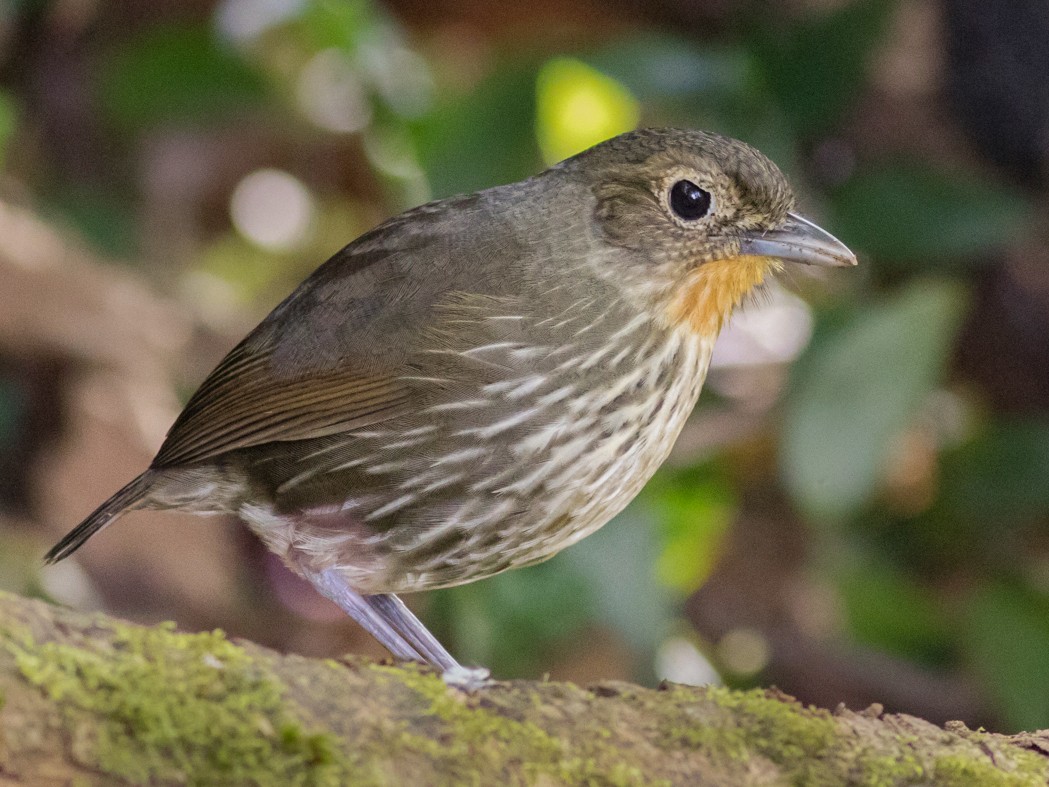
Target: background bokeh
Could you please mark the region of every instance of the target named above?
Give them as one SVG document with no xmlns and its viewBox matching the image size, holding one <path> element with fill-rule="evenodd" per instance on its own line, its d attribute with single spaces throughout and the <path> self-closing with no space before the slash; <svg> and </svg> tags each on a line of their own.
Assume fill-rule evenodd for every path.
<svg viewBox="0 0 1049 787">
<path fill-rule="evenodd" d="M 1039 0 L 998 4 L 977 0 L 798 0 L 776 4 L 735 0 L 533 0 L 527 3 L 438 0 L 6 0 L 0 3 L 0 587 L 145 621 L 173 618 L 185 629 L 220 628 L 274 647 L 314 655 L 383 652 L 362 632 L 286 570 L 238 523 L 173 514 L 133 513 L 64 564 L 44 570 L 40 556 L 56 538 L 148 463 L 180 405 L 221 355 L 314 266 L 381 219 L 431 198 L 515 180 L 617 132 L 642 124 L 704 127 L 747 139 L 775 159 L 796 183 L 805 211 L 859 252 L 860 268 L 820 275 L 793 269 L 745 308 L 722 339 L 703 398 L 670 461 L 634 504 L 604 530 L 541 566 L 410 600 L 455 653 L 505 676 L 772 685 L 825 707 L 883 702 L 887 709 L 1008 731 L 1049 726 L 1049 6 Z"/>
</svg>

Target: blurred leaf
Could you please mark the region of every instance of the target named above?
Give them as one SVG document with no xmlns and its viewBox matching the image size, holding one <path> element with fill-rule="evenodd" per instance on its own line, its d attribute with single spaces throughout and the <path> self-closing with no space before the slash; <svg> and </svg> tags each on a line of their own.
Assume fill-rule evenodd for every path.
<svg viewBox="0 0 1049 787">
<path fill-rule="evenodd" d="M 972 261 L 981 255 L 1011 243 L 1030 214 L 1029 206 L 1019 194 L 999 184 L 968 174 L 937 171 L 919 162 L 875 167 L 854 177 L 836 194 L 833 202 L 834 226 L 840 237 L 855 248 L 878 259 L 908 262 L 926 271 L 931 264 Z"/>
<path fill-rule="evenodd" d="M 754 145 L 788 170 L 795 153 L 795 140 L 789 125 L 766 91 L 752 55 L 742 47 L 706 42 L 701 45 L 665 34 L 643 33 L 628 39 L 622 39 L 580 57 L 586 62 L 625 85 L 642 103 L 644 124 L 701 128 L 740 138 Z"/>
<path fill-rule="evenodd" d="M 986 552 L 986 542 L 969 522 L 949 514 L 944 517 L 943 509 L 936 504 L 915 516 L 902 515 L 897 511 L 885 506 L 869 507 L 850 521 L 847 536 L 861 542 L 881 559 L 910 575 L 932 580 L 984 570 L 991 556 Z"/>
<path fill-rule="evenodd" d="M 766 83 L 798 133 L 810 136 L 825 131 L 836 123 L 856 98 L 865 79 L 868 58 L 881 39 L 895 4 L 892 0 L 855 0 L 828 12 L 812 13 L 791 22 L 785 22 L 782 11 L 775 13 L 769 9 L 764 18 L 768 21 L 751 40 L 751 47 Z"/>
<path fill-rule="evenodd" d="M 465 664 L 483 664 L 504 676 L 532 676 L 549 661 L 551 650 L 595 617 L 592 593 L 584 577 L 558 556 L 540 565 L 500 574 L 487 580 L 436 592 L 432 597 L 434 604 L 430 618 L 441 635 L 450 634 L 457 654 Z"/>
<path fill-rule="evenodd" d="M 656 101 L 670 98 L 711 99 L 728 94 L 739 95 L 755 88 L 755 76 L 752 61 L 745 51 L 737 47 L 707 44 L 700 46 L 684 39 L 653 33 L 643 33 L 628 39 L 617 40 L 595 52 L 581 56 L 582 60 L 626 86 L 631 92 L 647 101 Z"/>
<path fill-rule="evenodd" d="M 497 71 L 468 96 L 445 104 L 414 127 L 418 151 L 435 197 L 467 192 L 523 179 L 535 173 L 539 164 L 539 153 L 535 137 L 535 87 L 538 68 L 534 65 L 520 64 Z"/>
<path fill-rule="evenodd" d="M 319 51 L 326 48 L 335 47 L 350 51 L 355 50 L 363 37 L 371 36 L 375 32 L 376 18 L 375 4 L 369 0 L 320 0 L 303 4 L 301 15 L 302 26 L 308 37 L 311 48 Z"/>
<path fill-rule="evenodd" d="M 23 387 L 13 378 L 0 374 L 0 455 L 12 446 L 24 425 L 24 419 L 28 404 Z"/>
<path fill-rule="evenodd" d="M 133 129 L 168 123 L 187 123 L 219 120 L 262 103 L 267 93 L 259 75 L 248 67 L 232 50 L 224 48 L 207 26 L 155 26 L 130 39 L 111 56 L 100 73 L 99 89 L 103 112 L 120 127 Z"/>
<path fill-rule="evenodd" d="M 650 507 L 661 526 L 663 543 L 656 565 L 657 575 L 662 584 L 685 596 L 695 592 L 708 577 L 721 552 L 722 544 L 736 512 L 736 502 L 731 484 L 726 478 L 712 475 L 705 468 L 692 468 L 683 472 L 661 472 L 646 487 L 643 500 Z"/>
<path fill-rule="evenodd" d="M 292 281 L 288 281 L 293 263 L 304 255 L 300 254 L 281 254 L 260 249 L 235 233 L 228 233 L 219 237 L 202 250 L 193 274 L 202 278 L 208 297 L 222 303 L 224 310 L 228 311 L 232 308 L 248 309 L 263 303 L 274 307 L 277 301 L 268 304 L 274 290 L 285 292 L 301 278 L 301 272 L 296 271 Z"/>
<path fill-rule="evenodd" d="M 1049 511 L 1049 424 L 1044 421 L 1015 421 L 993 424 L 973 441 L 944 458 L 941 498 L 952 516 L 980 522 L 989 525 L 1000 522 L 1013 522 L 1046 515 Z"/>
<path fill-rule="evenodd" d="M 1049 600 L 1024 588 L 1004 583 L 978 590 L 964 608 L 966 613 L 963 623 L 963 641 L 971 668 L 981 676 L 984 687 L 996 699 L 1006 724 L 1013 730 L 1005 729 L 1000 732 L 1042 729 L 1049 725 Z"/>
<path fill-rule="evenodd" d="M 537 80 L 537 136 L 547 164 L 554 164 L 609 138 L 636 127 L 640 116 L 640 108 L 637 101 L 624 86 L 612 78 L 576 59 L 562 57 L 550 60 L 540 69 Z"/>
<path fill-rule="evenodd" d="M 894 439 L 902 432 L 938 381 L 963 312 L 965 293 L 955 285 L 917 280 L 890 301 L 879 303 L 857 313 L 849 325 L 810 347 L 810 358 L 796 369 L 796 378 L 785 416 L 781 463 L 787 485 L 798 504 L 815 519 L 839 519 L 851 515 L 868 501 L 875 489 Z"/>
<path fill-rule="evenodd" d="M 4 166 L 7 157 L 8 147 L 17 127 L 19 113 L 11 96 L 6 91 L 0 91 L 0 169 Z"/>
<path fill-rule="evenodd" d="M 932 664 L 943 663 L 949 654 L 953 640 L 953 632 L 939 605 L 934 602 L 927 591 L 898 569 L 887 563 L 865 559 L 842 573 L 839 582 L 850 630 L 858 640 L 900 655 Z"/>
<path fill-rule="evenodd" d="M 658 529 L 643 505 L 633 504 L 605 527 L 560 555 L 568 566 L 587 579 L 599 618 L 622 635 L 635 651 L 651 664 L 651 657 L 665 636 L 674 616 L 674 601 L 656 579 L 654 569 L 660 554 Z"/>
<path fill-rule="evenodd" d="M 98 251 L 108 257 L 128 259 L 137 253 L 138 230 L 131 202 L 119 195 L 97 188 L 91 188 L 79 183 L 65 185 L 62 190 L 48 195 L 46 207 L 74 226 L 76 230 Z"/>
</svg>

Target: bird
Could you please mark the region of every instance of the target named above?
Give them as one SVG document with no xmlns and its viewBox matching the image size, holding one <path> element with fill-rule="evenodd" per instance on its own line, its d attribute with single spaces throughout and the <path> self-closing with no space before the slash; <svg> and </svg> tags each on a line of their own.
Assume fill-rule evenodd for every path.
<svg viewBox="0 0 1049 787">
<path fill-rule="evenodd" d="M 858 262 L 846 245 L 796 212 L 795 195 L 779 167 L 749 144 L 714 133 L 688 129 L 642 128 L 606 140 L 523 181 L 432 202 L 406 211 L 357 238 L 314 271 L 222 360 L 189 399 L 148 468 L 98 507 L 46 554 L 47 563 L 63 560 L 128 510 L 165 509 L 237 516 L 294 571 L 343 609 L 399 660 L 426 662 L 446 673 L 463 668 L 400 599 L 400 594 L 459 585 L 545 560 L 603 526 L 627 505 L 666 458 L 700 394 L 717 334 L 739 304 L 787 262 L 846 267 Z"/>
</svg>

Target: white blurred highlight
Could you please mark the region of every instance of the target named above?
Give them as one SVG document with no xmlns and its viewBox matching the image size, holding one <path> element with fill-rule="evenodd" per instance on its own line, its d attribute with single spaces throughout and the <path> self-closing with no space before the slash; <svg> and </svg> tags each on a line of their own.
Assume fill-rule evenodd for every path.
<svg viewBox="0 0 1049 787">
<path fill-rule="evenodd" d="M 798 356 L 810 340 L 814 321 L 809 307 L 803 300 L 774 284 L 770 284 L 765 295 L 737 311 L 719 338 L 712 355 L 711 368 L 719 368 L 787 364 Z"/>
<path fill-rule="evenodd" d="M 229 40 L 238 43 L 248 43 L 270 28 L 279 24 L 299 13 L 305 4 L 305 0 L 223 0 L 215 12 L 215 24 L 220 34 Z"/>
<path fill-rule="evenodd" d="M 243 178 L 233 192 L 230 204 L 231 219 L 238 232 L 255 245 L 274 252 L 290 251 L 300 248 L 309 240 L 313 227 L 315 215 L 314 199 L 305 185 L 289 173 L 274 169 L 259 169 Z"/>
<path fill-rule="evenodd" d="M 45 593 L 56 601 L 80 610 L 100 610 L 104 608 L 103 600 L 96 590 L 89 576 L 76 560 L 67 560 L 47 567 L 40 572 L 40 582 Z"/>
<path fill-rule="evenodd" d="M 337 49 L 327 49 L 315 55 L 303 68 L 299 75 L 296 92 L 299 105 L 305 115 L 316 125 L 324 129 L 339 133 L 352 133 L 365 128 L 371 121 L 372 111 L 360 78 L 345 55 Z"/>
<path fill-rule="evenodd" d="M 405 117 L 417 117 L 426 112 L 432 105 L 435 91 L 433 78 L 426 60 L 420 55 L 398 42 L 396 34 L 391 32 L 378 37 L 383 40 L 364 42 L 357 53 L 359 66 L 369 77 L 371 82 L 393 111 Z"/>
<path fill-rule="evenodd" d="M 717 644 L 718 658 L 729 672 L 742 676 L 752 676 L 764 670 L 771 658 L 771 648 L 767 639 L 761 632 L 751 628 L 737 628 L 726 633 Z"/>
<path fill-rule="evenodd" d="M 654 667 L 656 675 L 659 679 L 686 685 L 717 685 L 722 682 L 717 671 L 694 644 L 684 637 L 671 637 L 662 642 L 656 653 Z"/>
</svg>

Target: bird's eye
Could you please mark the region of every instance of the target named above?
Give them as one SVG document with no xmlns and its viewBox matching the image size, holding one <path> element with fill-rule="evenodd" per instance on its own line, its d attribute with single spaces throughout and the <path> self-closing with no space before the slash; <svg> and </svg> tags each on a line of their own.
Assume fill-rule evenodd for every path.
<svg viewBox="0 0 1049 787">
<path fill-rule="evenodd" d="M 670 190 L 669 199 L 670 207 L 679 218 L 686 220 L 696 220 L 705 216 L 710 212 L 712 204 L 712 195 L 689 180 L 679 180 L 673 184 Z"/>
</svg>

